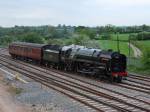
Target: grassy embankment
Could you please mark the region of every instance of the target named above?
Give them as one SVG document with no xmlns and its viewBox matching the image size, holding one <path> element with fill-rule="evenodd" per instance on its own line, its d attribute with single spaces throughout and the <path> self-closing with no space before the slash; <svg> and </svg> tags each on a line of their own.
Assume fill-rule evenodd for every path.
<svg viewBox="0 0 150 112">
<path fill-rule="evenodd" d="M 150 75 L 150 40 L 147 40 L 143 41 L 136 41 L 132 42 L 133 44 L 141 50 L 143 54 L 142 58 L 138 59 L 131 59 L 131 60 L 129 68 L 130 71 L 142 74 L 149 75 Z"/>
</svg>

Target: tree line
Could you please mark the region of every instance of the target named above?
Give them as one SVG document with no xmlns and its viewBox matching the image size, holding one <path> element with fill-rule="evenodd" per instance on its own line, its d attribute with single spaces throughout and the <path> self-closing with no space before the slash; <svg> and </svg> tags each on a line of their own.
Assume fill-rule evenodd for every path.
<svg viewBox="0 0 150 112">
<path fill-rule="evenodd" d="M 129 33 L 131 38 L 133 39 L 140 40 L 149 40 L 150 38 L 150 26 L 146 25 L 136 26 L 118 26 L 110 25 L 93 27 L 79 26 L 72 26 L 60 25 L 60 24 L 57 26 L 52 26 L 48 25 L 42 26 L 16 26 L 7 28 L 1 27 L 0 28 L 0 44 L 2 44 L 6 45 L 13 41 L 20 41 L 38 43 L 42 43 L 51 42 L 52 40 L 61 39 L 67 39 L 73 38 L 73 39 L 75 43 L 80 43 L 76 41 L 83 40 L 84 40 L 84 36 L 85 37 L 91 40 L 102 39 L 110 39 L 112 34 L 120 33 L 121 34 Z"/>
</svg>

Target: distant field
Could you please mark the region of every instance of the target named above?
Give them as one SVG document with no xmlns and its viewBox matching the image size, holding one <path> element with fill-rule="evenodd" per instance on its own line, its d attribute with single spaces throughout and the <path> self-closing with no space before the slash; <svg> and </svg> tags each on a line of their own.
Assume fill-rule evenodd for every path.
<svg viewBox="0 0 150 112">
<path fill-rule="evenodd" d="M 119 40 L 123 40 L 127 41 L 129 37 L 129 34 L 118 34 L 118 36 Z M 112 38 L 110 39 L 114 40 L 117 40 L 117 35 L 116 34 L 112 34 Z"/>
<path fill-rule="evenodd" d="M 118 36 L 119 40 L 124 41 L 128 41 L 129 39 L 129 35 L 132 34 L 137 34 L 135 33 L 128 33 L 126 34 L 118 34 Z M 117 40 L 117 34 L 111 34 L 111 40 Z M 101 36 L 100 34 L 100 38 L 103 38 Z"/>
<path fill-rule="evenodd" d="M 99 40 L 100 46 L 102 49 L 107 49 L 105 50 L 110 49 L 111 49 L 115 51 L 119 50 L 117 48 L 117 41 L 105 40 Z M 119 42 L 120 52 L 128 56 L 129 54 L 128 46 L 127 42 Z M 133 54 L 133 52 L 131 48 L 131 57 Z"/>
</svg>

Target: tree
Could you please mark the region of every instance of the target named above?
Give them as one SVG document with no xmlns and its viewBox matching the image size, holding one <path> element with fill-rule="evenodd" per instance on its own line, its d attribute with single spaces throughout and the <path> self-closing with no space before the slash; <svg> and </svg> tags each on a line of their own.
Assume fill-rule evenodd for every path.
<svg viewBox="0 0 150 112">
<path fill-rule="evenodd" d="M 25 42 L 38 43 L 44 43 L 44 38 L 41 37 L 41 36 L 36 33 L 35 33 L 31 32 L 33 33 L 28 33 L 21 36 L 20 35 L 21 41 Z"/>
<path fill-rule="evenodd" d="M 142 33 L 138 33 L 136 37 L 137 40 L 150 40 L 150 33 L 148 32 L 140 32 Z"/>
<path fill-rule="evenodd" d="M 114 26 L 110 24 L 109 24 L 105 26 L 105 32 L 108 33 L 112 33 L 116 32 L 116 30 L 115 26 Z"/>
<path fill-rule="evenodd" d="M 107 33 L 106 33 L 102 35 L 102 39 L 107 40 L 111 39 L 111 34 Z"/>
<path fill-rule="evenodd" d="M 81 34 L 82 35 L 86 35 L 91 39 L 95 39 L 97 33 L 97 29 L 95 28 L 86 27 L 82 26 L 77 27 L 75 28 L 75 32 L 79 34 L 80 35 Z"/>
<path fill-rule="evenodd" d="M 49 44 L 62 45 L 63 45 L 63 41 L 59 39 L 49 39 L 48 41 L 48 45 Z"/>
<path fill-rule="evenodd" d="M 140 27 L 142 27 L 142 31 L 148 31 L 150 27 L 144 24 Z"/>
<path fill-rule="evenodd" d="M 130 40 L 137 40 L 136 36 L 138 35 L 135 34 L 130 34 L 129 36 Z"/>
<path fill-rule="evenodd" d="M 11 36 L 6 35 L 2 37 L 0 37 L 0 45 L 7 45 L 12 42 L 16 40 L 16 38 Z"/>
<path fill-rule="evenodd" d="M 76 44 L 81 45 L 85 45 L 85 44 L 89 39 L 90 38 L 86 35 L 82 35 L 84 34 L 80 35 L 82 34 L 78 35 L 75 35 L 77 36 L 73 38 L 73 43 Z"/>
</svg>

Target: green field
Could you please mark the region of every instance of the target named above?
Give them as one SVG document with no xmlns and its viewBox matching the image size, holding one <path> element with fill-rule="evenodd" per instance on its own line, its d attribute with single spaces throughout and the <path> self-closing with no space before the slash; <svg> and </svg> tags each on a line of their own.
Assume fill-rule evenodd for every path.
<svg viewBox="0 0 150 112">
<path fill-rule="evenodd" d="M 128 41 L 129 35 L 131 34 L 118 34 L 118 36 L 119 40 Z M 116 34 L 112 34 L 111 37 L 112 40 L 117 40 L 117 35 Z"/>
<path fill-rule="evenodd" d="M 136 42 L 144 47 L 146 47 L 150 48 L 150 40 L 145 40 L 147 41 L 138 41 Z"/>
<path fill-rule="evenodd" d="M 118 36 L 119 40 L 124 41 L 128 41 L 129 39 L 129 35 L 135 34 L 134 35 L 137 33 L 129 33 L 127 34 L 118 34 Z M 117 40 L 117 34 L 111 34 L 111 39 L 113 40 Z"/>
<path fill-rule="evenodd" d="M 105 40 L 99 40 L 100 45 L 101 49 L 107 49 L 105 50 L 111 49 L 115 51 L 118 51 L 117 46 L 117 41 Z M 127 42 L 119 42 L 119 44 L 120 52 L 128 56 L 129 54 L 128 46 Z M 133 52 L 131 48 L 131 57 L 133 54 Z"/>
</svg>

